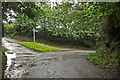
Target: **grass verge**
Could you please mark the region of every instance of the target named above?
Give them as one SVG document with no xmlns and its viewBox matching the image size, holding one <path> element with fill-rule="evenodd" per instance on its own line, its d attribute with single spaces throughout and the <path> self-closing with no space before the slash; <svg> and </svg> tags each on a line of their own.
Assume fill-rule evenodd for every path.
<svg viewBox="0 0 120 80">
<path fill-rule="evenodd" d="M 2 49 L 2 77 L 4 77 L 4 72 L 6 68 L 6 64 L 7 58 L 5 55 L 5 51 L 7 51 L 3 46 Z"/>
<path fill-rule="evenodd" d="M 115 52 L 111 54 L 107 54 L 109 53 L 105 52 L 105 49 L 104 51 L 99 49 L 95 52 L 97 53 L 92 53 L 88 55 L 87 59 L 95 64 L 100 65 L 101 68 L 107 68 L 117 70 L 119 65 L 118 61 L 119 63 L 118 54 Z"/>
<path fill-rule="evenodd" d="M 60 51 L 60 49 L 56 47 L 47 45 L 42 43 L 32 42 L 21 42 L 18 44 L 20 44 L 31 49 L 41 52 L 55 52 Z"/>
</svg>

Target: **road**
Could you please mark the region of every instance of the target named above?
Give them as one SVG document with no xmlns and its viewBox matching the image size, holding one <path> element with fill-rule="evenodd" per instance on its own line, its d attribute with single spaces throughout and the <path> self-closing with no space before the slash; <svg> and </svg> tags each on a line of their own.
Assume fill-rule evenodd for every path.
<svg viewBox="0 0 120 80">
<path fill-rule="evenodd" d="M 3 38 L 2 41 L 2 45 L 10 51 L 14 53 L 16 56 L 16 58 L 12 58 L 12 62 L 8 70 L 5 71 L 5 78 L 116 78 L 117 76 L 117 74 L 109 70 L 105 69 L 101 69 L 99 66 L 95 65 L 87 60 L 86 59 L 87 55 L 93 51 L 85 50 L 64 50 L 60 52 L 48 52 L 44 53 L 40 52 L 36 52 L 29 49 L 18 44 L 19 41 L 7 38 Z"/>
</svg>

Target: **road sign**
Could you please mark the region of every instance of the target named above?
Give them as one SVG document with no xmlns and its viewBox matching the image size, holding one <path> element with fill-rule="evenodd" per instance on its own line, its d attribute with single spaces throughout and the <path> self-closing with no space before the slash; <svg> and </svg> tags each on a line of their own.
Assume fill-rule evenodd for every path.
<svg viewBox="0 0 120 80">
<path fill-rule="evenodd" d="M 39 31 L 33 28 L 33 32 L 37 32 Z"/>
</svg>

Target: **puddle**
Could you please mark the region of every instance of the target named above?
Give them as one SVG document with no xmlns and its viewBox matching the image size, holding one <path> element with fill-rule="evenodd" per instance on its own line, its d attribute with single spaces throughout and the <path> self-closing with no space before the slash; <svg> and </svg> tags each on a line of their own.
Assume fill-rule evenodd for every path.
<svg viewBox="0 0 120 80">
<path fill-rule="evenodd" d="M 21 47 L 21 45 L 17 44 L 11 44 L 16 47 Z"/>
<path fill-rule="evenodd" d="M 7 42 L 12 43 L 14 42 L 7 40 Z"/>
<path fill-rule="evenodd" d="M 46 61 L 47 60 L 48 61 L 52 61 L 50 60 L 54 61 L 58 59 L 54 57 L 47 57 L 45 58 L 40 59 L 40 61 Z"/>
<path fill-rule="evenodd" d="M 15 58 L 16 58 L 16 54 L 10 51 L 6 51 L 5 54 L 7 57 L 7 65 L 5 66 L 7 66 L 6 70 L 8 70 L 9 69 L 12 62 L 12 59 Z"/>
<path fill-rule="evenodd" d="M 71 59 L 80 59 L 81 57 L 81 55 L 77 55 L 75 54 L 73 55 L 65 55 L 54 57 L 45 57 L 38 60 L 43 62 L 46 61 L 65 61 Z"/>
<path fill-rule="evenodd" d="M 21 55 L 23 56 L 18 56 L 15 58 L 22 58 L 20 59 L 25 58 L 32 58 L 36 56 L 31 56 L 27 55 L 25 56 Z"/>
<path fill-rule="evenodd" d="M 34 55 L 31 53 L 24 53 L 20 54 L 18 53 L 16 54 L 23 55 Z"/>
</svg>

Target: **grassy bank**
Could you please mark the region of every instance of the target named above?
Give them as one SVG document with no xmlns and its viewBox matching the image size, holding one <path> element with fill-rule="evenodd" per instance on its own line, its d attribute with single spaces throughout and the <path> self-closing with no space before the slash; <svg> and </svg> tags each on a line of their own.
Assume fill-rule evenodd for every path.
<svg viewBox="0 0 120 80">
<path fill-rule="evenodd" d="M 6 64 L 7 58 L 5 55 L 5 51 L 7 51 L 3 46 L 2 49 L 2 77 L 4 77 L 4 72 L 6 68 Z"/>
<path fill-rule="evenodd" d="M 21 42 L 18 44 L 20 44 L 31 49 L 41 52 L 53 52 L 60 51 L 60 49 L 56 47 L 47 45 L 42 43 L 32 42 Z"/>
<path fill-rule="evenodd" d="M 118 67 L 119 65 L 118 61 L 119 63 L 118 53 L 116 52 L 114 52 L 110 54 L 108 52 L 104 52 L 106 51 L 102 49 L 104 48 L 100 48 L 96 50 L 96 53 L 92 53 L 89 55 L 88 55 L 87 59 L 93 63 L 99 65 L 100 65 L 101 68 L 107 68 L 116 70 L 120 67 Z"/>
</svg>

